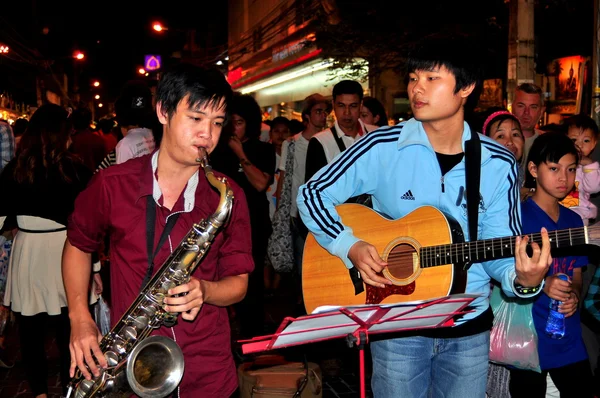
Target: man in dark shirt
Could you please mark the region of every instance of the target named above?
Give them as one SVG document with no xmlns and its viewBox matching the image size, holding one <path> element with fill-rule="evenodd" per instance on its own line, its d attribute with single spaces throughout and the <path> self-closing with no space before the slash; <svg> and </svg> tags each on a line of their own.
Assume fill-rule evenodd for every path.
<svg viewBox="0 0 600 398">
<path fill-rule="evenodd" d="M 146 229 L 147 206 L 155 206 L 154 251 L 169 219 L 178 213 L 177 221 L 153 260 L 156 272 L 194 225 L 213 214 L 219 205 L 220 196 L 209 184 L 197 161 L 200 147 L 211 153 L 217 144 L 226 116 L 227 106 L 233 91 L 220 72 L 183 64 L 164 75 L 157 89 L 157 115 L 163 126 L 163 139 L 159 150 L 98 172 L 88 187 L 77 199 L 74 212 L 70 218 L 63 258 L 63 276 L 68 299 L 72 329 L 71 340 L 72 363 L 71 374 L 78 367 L 86 377 L 99 374 L 98 365 L 104 369 L 108 365 L 98 345 L 99 332 L 88 310 L 87 291 L 90 269 L 90 254 L 98 249 L 104 232 L 110 229 L 111 299 L 111 322 L 114 326 L 138 295 L 149 266 L 146 237 L 151 236 Z M 236 183 L 228 181 L 234 193 L 234 202 L 229 221 L 222 227 L 189 282 L 170 289 L 164 302 L 166 311 L 182 315 L 175 327 L 161 327 L 154 333 L 173 338 L 182 349 L 185 363 L 185 372 L 178 391 L 180 397 L 228 397 L 235 391 L 237 384 L 236 370 L 231 351 L 229 323 L 226 307 L 241 300 L 246 293 L 248 277 L 253 268 L 249 215 L 244 194 Z"/>
</svg>

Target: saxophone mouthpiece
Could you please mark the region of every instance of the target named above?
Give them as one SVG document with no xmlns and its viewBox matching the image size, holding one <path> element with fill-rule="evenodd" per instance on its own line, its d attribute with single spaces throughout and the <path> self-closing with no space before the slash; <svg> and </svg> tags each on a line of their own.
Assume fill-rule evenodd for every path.
<svg viewBox="0 0 600 398">
<path fill-rule="evenodd" d="M 203 167 L 206 164 L 208 164 L 207 155 L 206 149 L 202 147 L 198 147 L 198 158 L 196 158 L 196 162 L 200 163 Z"/>
</svg>

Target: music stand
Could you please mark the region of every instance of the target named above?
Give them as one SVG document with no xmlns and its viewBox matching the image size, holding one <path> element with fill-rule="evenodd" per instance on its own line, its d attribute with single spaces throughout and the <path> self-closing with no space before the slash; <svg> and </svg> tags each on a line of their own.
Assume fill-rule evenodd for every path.
<svg viewBox="0 0 600 398">
<path fill-rule="evenodd" d="M 375 334 L 453 326 L 453 317 L 471 312 L 465 308 L 479 295 L 469 294 L 457 294 L 423 301 L 388 304 L 372 304 L 344 307 L 319 307 L 312 314 L 295 318 L 286 316 L 274 334 L 255 337 L 251 339 L 241 340 L 243 353 L 248 354 L 338 338 L 345 338 L 350 347 L 357 346 L 359 350 L 361 398 L 365 398 L 364 346 L 368 343 L 368 334 Z"/>
</svg>

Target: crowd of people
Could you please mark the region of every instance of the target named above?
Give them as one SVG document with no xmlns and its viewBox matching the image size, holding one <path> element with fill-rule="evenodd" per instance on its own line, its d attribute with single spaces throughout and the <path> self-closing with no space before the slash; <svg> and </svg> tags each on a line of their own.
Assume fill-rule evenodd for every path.
<svg viewBox="0 0 600 398">
<path fill-rule="evenodd" d="M 267 121 L 253 96 L 233 91 L 220 71 L 180 63 L 162 75 L 155 94 L 142 82 L 127 82 L 115 104 L 115 118 L 99 120 L 94 130 L 90 111 L 82 107 L 72 111 L 49 103 L 38 108 L 29 121 L 1 125 L 0 185 L 6 194 L 0 195 L 0 225 L 11 244 L 3 302 L 16 316 L 19 343 L 30 389 L 37 398 L 48 394 L 43 330 L 55 330 L 64 392 L 78 369 L 85 378 L 97 377 L 108 364 L 98 344 L 101 335 L 93 309 L 103 292 L 109 303 L 111 324 L 116 324 L 154 273 L 194 225 L 217 211 L 220 197 L 207 180 L 198 159 L 205 152 L 217 178 L 225 178 L 235 197 L 228 217 L 189 282 L 170 288 L 163 302 L 166 311 L 182 315 L 176 325 L 160 328 L 154 333 L 174 339 L 184 352 L 185 372 L 177 391 L 179 396 L 228 397 L 236 395 L 237 379 L 232 341 L 274 332 L 277 325 L 265 322 L 265 299 L 282 288 L 281 277 L 290 277 L 297 315 L 303 315 L 302 279 L 303 249 L 309 232 L 330 253 L 340 258 L 358 283 L 382 289 L 393 283 L 381 273 L 388 264 L 374 243 L 358 239 L 335 210 L 342 203 L 358 203 L 398 220 L 422 206 L 435 206 L 457 221 L 468 241 L 515 236 L 514 256 L 470 264 L 464 291 L 477 295 L 469 311 L 448 328 L 380 336 L 370 342 L 372 365 L 371 387 L 375 397 L 530 397 L 552 396 L 590 398 L 600 395 L 598 378 L 600 306 L 598 254 L 587 247 L 551 253 L 552 232 L 593 226 L 598 216 L 591 197 L 600 191 L 600 165 L 593 159 L 600 130 L 592 118 L 583 114 L 567 118 L 557 131 L 543 132 L 540 121 L 545 111 L 544 92 L 532 82 L 517 87 L 511 109 L 493 108 L 474 114 L 471 104 L 482 78 L 475 52 L 459 39 L 432 38 L 415 47 L 407 59 L 407 91 L 414 118 L 391 126 L 382 102 L 365 95 L 360 82 L 342 79 L 332 89 L 331 100 L 316 92 L 303 100 L 300 121 L 281 116 Z M 490 329 L 497 327 L 489 297 L 494 289 L 515 305 L 531 305 L 532 333 L 536 333 L 539 370 L 524 369 L 517 363 L 489 363 Z M 563 339 L 551 338 L 545 331 L 551 299 L 559 301 L 566 327 Z M 464 193 L 474 174 L 478 196 Z M 531 236 L 540 233 L 541 242 L 533 242 Z"/>
</svg>

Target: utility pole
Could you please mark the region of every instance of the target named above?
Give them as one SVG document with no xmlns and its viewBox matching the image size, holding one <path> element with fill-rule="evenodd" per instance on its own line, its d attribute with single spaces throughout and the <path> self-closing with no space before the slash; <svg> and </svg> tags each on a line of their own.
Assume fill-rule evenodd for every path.
<svg viewBox="0 0 600 398">
<path fill-rule="evenodd" d="M 509 5 L 508 71 L 507 78 L 507 94 L 508 104 L 512 104 L 515 90 L 518 85 L 524 83 L 535 83 L 535 64 L 534 53 L 535 49 L 534 30 L 534 0 L 510 0 Z"/>
<path fill-rule="evenodd" d="M 591 100 L 592 101 L 591 112 L 591 116 L 600 126 L 600 45 L 599 41 L 600 29 L 600 14 L 599 0 L 594 0 L 594 35 L 593 40 L 592 63 L 593 70 L 592 74 L 593 78 L 593 84 Z"/>
</svg>

